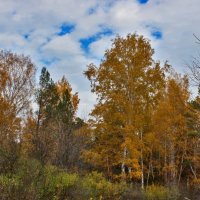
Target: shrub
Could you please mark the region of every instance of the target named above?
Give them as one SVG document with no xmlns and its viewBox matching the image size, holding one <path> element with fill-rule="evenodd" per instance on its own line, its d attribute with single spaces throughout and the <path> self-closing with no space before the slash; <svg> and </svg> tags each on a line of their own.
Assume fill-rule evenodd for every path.
<svg viewBox="0 0 200 200">
<path fill-rule="evenodd" d="M 93 172 L 82 177 L 80 177 L 76 174 L 70 174 L 63 170 L 51 165 L 42 166 L 40 162 L 36 160 L 32 159 L 20 159 L 16 167 L 15 173 L 9 174 L 0 175 L 0 200 L 17 200 L 21 199 L 26 200 L 64 200 L 68 199 L 79 200 L 90 200 L 88 199 L 97 200 L 113 200 L 132 199 L 133 195 L 129 194 L 131 190 L 125 182 L 117 183 L 112 183 L 105 178 L 102 173 Z"/>
<path fill-rule="evenodd" d="M 81 195 L 83 199 L 90 199 L 90 198 L 94 200 L 97 199 L 107 199 L 105 200 L 112 199 L 119 199 L 125 186 L 124 184 L 116 184 L 112 183 L 105 179 L 105 177 L 101 174 L 103 173 L 93 172 L 84 177 L 81 181 Z"/>
<path fill-rule="evenodd" d="M 61 170 L 54 166 L 49 165 L 45 167 L 43 177 L 43 184 L 41 185 L 40 194 L 40 198 L 43 199 L 53 200 L 54 199 L 61 199 L 71 196 L 71 190 L 74 186 L 75 188 L 76 183 L 78 180 L 78 175 L 74 174 L 69 174 Z"/>
<path fill-rule="evenodd" d="M 148 186 L 144 192 L 145 199 L 150 200 L 174 200 L 178 199 L 180 195 L 178 189 L 176 187 L 172 188 L 170 188 L 162 186 L 154 185 L 150 185 L 152 186 Z"/>
<path fill-rule="evenodd" d="M 121 187 L 122 191 L 121 200 L 139 200 L 144 199 L 143 196 L 143 195 L 140 184 L 139 185 L 137 184 L 128 184 L 122 183 L 126 186 L 125 187 L 123 186 Z"/>
<path fill-rule="evenodd" d="M 21 199 L 26 200 L 58 200 L 67 198 L 71 199 L 72 195 L 74 195 L 72 190 L 76 185 L 77 180 L 78 182 L 78 176 L 75 174 L 69 174 L 58 168 L 54 166 L 48 165 L 43 167 L 37 160 L 31 159 L 25 160 L 27 159 L 21 159 L 18 163 L 15 174 L 0 175 L 0 200 L 17 200 Z"/>
<path fill-rule="evenodd" d="M 9 175 L 1 175 L 0 178 L 0 191 L 1 199 L 6 200 L 12 199 L 13 200 L 17 199 L 19 190 L 21 183 L 18 177 L 12 177 Z"/>
<path fill-rule="evenodd" d="M 38 188 L 35 186 L 39 185 L 38 181 L 40 177 L 42 167 L 40 163 L 36 160 L 32 159 L 19 159 L 15 167 L 15 173 L 11 174 L 5 174 L 0 176 L 0 189 L 1 199 L 10 200 L 20 199 L 29 200 L 37 200 L 38 198 Z"/>
</svg>

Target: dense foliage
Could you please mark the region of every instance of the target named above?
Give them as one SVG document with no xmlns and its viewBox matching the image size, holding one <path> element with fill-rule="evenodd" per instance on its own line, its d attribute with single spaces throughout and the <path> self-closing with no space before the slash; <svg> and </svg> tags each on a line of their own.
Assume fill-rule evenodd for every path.
<svg viewBox="0 0 200 200">
<path fill-rule="evenodd" d="M 200 191 L 200 129 L 199 125 L 200 115 L 200 98 L 198 94 L 195 99 L 191 100 L 189 89 L 189 81 L 187 76 L 179 74 L 166 62 L 163 66 L 153 59 L 154 51 L 151 47 L 149 40 L 136 34 L 129 34 L 124 38 L 117 36 L 113 41 L 112 48 L 107 50 L 99 66 L 90 64 L 84 74 L 91 83 L 91 91 L 97 95 L 97 102 L 90 114 L 90 119 L 85 121 L 77 117 L 77 112 L 79 101 L 78 93 L 73 93 L 71 85 L 64 76 L 55 83 L 46 67 L 42 69 L 38 86 L 35 85 L 35 74 L 36 68 L 29 57 L 5 51 L 0 51 L 0 200 L 56 200 L 73 199 L 77 200 L 124 199 L 181 199 L 189 197 L 195 200 Z M 33 103 L 37 105 L 32 110 Z"/>
</svg>

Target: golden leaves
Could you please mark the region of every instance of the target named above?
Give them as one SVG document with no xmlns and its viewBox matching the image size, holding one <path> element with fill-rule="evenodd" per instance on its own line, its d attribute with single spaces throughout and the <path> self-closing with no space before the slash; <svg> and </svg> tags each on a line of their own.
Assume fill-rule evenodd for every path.
<svg viewBox="0 0 200 200">
<path fill-rule="evenodd" d="M 63 97 L 67 91 L 69 93 L 73 107 L 75 114 L 78 108 L 78 105 L 80 100 L 78 96 L 78 93 L 73 94 L 72 92 L 72 88 L 71 86 L 65 77 L 63 75 L 63 78 L 59 81 L 57 82 L 56 87 L 58 93 L 61 99 L 63 99 Z"/>
</svg>

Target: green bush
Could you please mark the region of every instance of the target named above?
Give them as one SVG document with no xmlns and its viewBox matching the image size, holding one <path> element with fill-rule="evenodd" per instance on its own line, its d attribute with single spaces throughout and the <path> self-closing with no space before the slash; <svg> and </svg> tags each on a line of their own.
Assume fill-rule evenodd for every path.
<svg viewBox="0 0 200 200">
<path fill-rule="evenodd" d="M 119 199 L 125 185 L 123 184 L 116 184 L 112 183 L 105 179 L 103 175 L 101 173 L 93 172 L 89 174 L 82 178 L 81 183 L 81 188 L 80 188 L 82 199 L 86 199 L 84 200 L 90 199 L 95 200 L 104 199 L 108 200 L 109 199 Z"/>
<path fill-rule="evenodd" d="M 15 172 L 12 174 L 5 174 L 0 176 L 0 198 L 2 199 L 9 200 L 13 200 L 17 199 L 17 200 L 21 199 L 28 200 L 37 200 L 38 198 L 38 189 L 37 187 L 39 178 L 40 178 L 42 166 L 41 165 L 37 160 L 31 159 L 19 159 L 15 166 Z"/>
<path fill-rule="evenodd" d="M 119 185 L 124 184 L 120 187 L 122 191 L 121 199 L 119 200 L 140 200 L 144 199 L 143 196 L 142 190 L 140 184 L 139 185 L 137 184 L 130 184 L 122 183 Z"/>
<path fill-rule="evenodd" d="M 19 176 L 20 182 L 21 180 L 21 185 L 19 189 L 21 191 L 17 194 L 19 194 L 19 199 L 39 200 L 39 189 L 41 184 L 40 184 L 42 177 L 43 166 L 41 164 L 38 160 L 34 159 L 19 159 L 18 164 L 16 167 L 16 171 L 15 173 L 18 178 Z"/>
<path fill-rule="evenodd" d="M 150 185 L 152 186 L 148 186 L 144 192 L 145 199 L 150 200 L 174 200 L 178 199 L 180 195 L 178 189 L 176 187 L 172 188 L 170 188 L 162 186 L 154 185 Z"/>
<path fill-rule="evenodd" d="M 19 189 L 21 185 L 21 183 L 18 177 L 12 177 L 9 175 L 1 175 L 0 178 L 0 195 L 1 199 L 6 200 L 12 199 L 13 200 L 17 199 L 18 193 L 19 193 Z"/>
<path fill-rule="evenodd" d="M 105 178 L 102 173 L 93 172 L 82 177 L 80 177 L 76 174 L 70 174 L 63 170 L 51 165 L 42 166 L 40 162 L 36 160 L 32 159 L 20 159 L 13 174 L 6 174 L 0 175 L 0 200 L 17 200 L 21 199 L 26 200 L 71 200 L 90 200 L 88 199 L 97 200 L 107 200 L 111 199 L 114 200 L 123 199 L 127 199 L 127 194 L 130 190 L 127 189 L 127 184 L 123 182 L 119 183 L 112 183 Z"/>
<path fill-rule="evenodd" d="M 54 200 L 67 199 L 72 199 L 73 194 L 73 190 L 76 186 L 76 182 L 78 181 L 78 175 L 74 174 L 69 174 L 58 168 L 54 166 L 48 165 L 43 167 L 37 160 L 31 159 L 25 160 L 27 159 L 23 159 L 18 162 L 16 169 L 15 174 L 0 175 L 0 200 L 21 200 L 19 199 L 27 200 Z"/>
<path fill-rule="evenodd" d="M 76 174 L 69 174 L 61 170 L 54 166 L 49 165 L 44 168 L 43 181 L 42 185 L 41 183 L 40 195 L 40 199 L 46 199 L 50 200 L 57 199 L 61 199 L 71 196 L 71 191 L 76 184 L 78 180 L 78 175 Z"/>
<path fill-rule="evenodd" d="M 43 168 L 41 164 L 38 160 L 34 159 L 21 159 L 18 161 L 18 165 L 16 166 L 16 170 L 15 174 L 19 177 L 22 182 L 24 186 L 28 187 L 30 186 L 37 185 L 39 180 L 40 180 Z"/>
</svg>

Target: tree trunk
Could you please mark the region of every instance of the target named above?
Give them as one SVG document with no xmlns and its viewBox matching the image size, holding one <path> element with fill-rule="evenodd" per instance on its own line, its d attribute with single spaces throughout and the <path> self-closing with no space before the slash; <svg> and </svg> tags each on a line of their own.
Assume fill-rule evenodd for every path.
<svg viewBox="0 0 200 200">
<path fill-rule="evenodd" d="M 144 168 L 143 153 L 143 147 L 141 147 L 141 188 L 144 189 Z M 142 146 L 143 144 L 143 137 L 142 130 L 140 135 Z"/>
<path fill-rule="evenodd" d="M 176 180 L 175 165 L 175 154 L 174 143 L 173 145 L 171 141 L 170 154 L 170 181 L 173 185 L 176 184 Z"/>
</svg>

